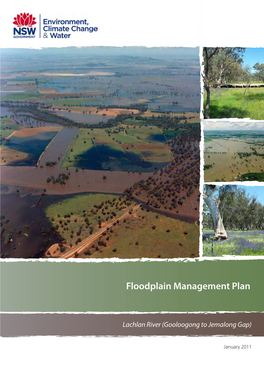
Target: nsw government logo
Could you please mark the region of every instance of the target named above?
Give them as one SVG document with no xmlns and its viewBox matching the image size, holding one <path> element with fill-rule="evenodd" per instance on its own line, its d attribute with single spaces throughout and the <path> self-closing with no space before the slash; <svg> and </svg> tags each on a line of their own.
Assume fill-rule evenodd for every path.
<svg viewBox="0 0 264 373">
<path fill-rule="evenodd" d="M 14 19 L 13 24 L 17 26 L 13 28 L 13 37 L 16 38 L 35 38 L 36 31 L 36 27 L 31 27 L 37 24 L 36 23 L 35 19 L 36 19 L 32 14 L 26 13 L 21 13 L 14 17 Z"/>
</svg>

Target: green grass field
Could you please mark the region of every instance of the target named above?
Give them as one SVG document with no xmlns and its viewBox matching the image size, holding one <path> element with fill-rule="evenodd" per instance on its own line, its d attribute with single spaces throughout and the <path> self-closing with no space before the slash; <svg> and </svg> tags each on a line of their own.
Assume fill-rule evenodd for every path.
<svg viewBox="0 0 264 373">
<path fill-rule="evenodd" d="M 246 94 L 244 88 L 222 88 L 220 89 L 211 89 L 211 96 L 210 107 L 209 112 L 210 118 L 248 118 L 258 120 L 264 120 L 264 88 L 250 88 L 246 90 Z M 206 91 L 204 94 L 204 104 L 206 101 Z"/>
<path fill-rule="evenodd" d="M 0 131 L 1 139 L 4 139 L 10 135 L 15 131 L 20 129 L 22 127 L 16 124 L 15 124 L 12 119 L 7 117 L 8 118 L 0 118 Z M 14 123 L 13 124 L 10 125 L 10 123 Z"/>
<path fill-rule="evenodd" d="M 139 126 L 141 126 L 143 123 L 143 121 L 133 118 L 128 118 L 130 119 L 125 119 L 124 122 L 124 124 L 134 126 L 134 125 Z"/>
<path fill-rule="evenodd" d="M 75 245 L 78 239 L 82 240 L 88 237 L 99 228 L 98 222 L 101 221 L 103 228 L 103 223 L 110 222 L 123 214 L 135 205 L 133 202 L 126 202 L 124 198 L 117 195 L 105 194 L 98 194 L 83 194 L 66 199 L 51 205 L 45 211 L 47 217 L 57 231 L 66 242 L 66 246 Z"/>
<path fill-rule="evenodd" d="M 57 99 L 52 101 L 52 105 L 60 107 L 61 106 L 82 106 L 84 102 L 85 103 L 87 102 L 92 103 L 99 100 L 100 98 L 101 97 L 97 98 L 81 97 L 83 98 L 73 98 Z"/>
<path fill-rule="evenodd" d="M 145 126 L 133 128 L 132 126 L 128 126 L 130 127 L 126 129 L 126 133 L 130 136 L 134 137 L 139 140 L 146 141 L 144 142 L 158 143 L 162 141 L 164 141 L 164 137 L 163 133 L 161 129 L 155 126 L 149 126 L 145 127 Z M 159 139 L 155 139 L 156 136 Z"/>
<path fill-rule="evenodd" d="M 107 257 L 130 258 L 139 258 L 143 257 L 154 258 L 177 258 L 196 257 L 199 253 L 199 228 L 194 224 L 190 224 L 155 213 L 138 210 L 138 212 L 128 218 L 118 226 L 114 227 L 113 232 L 109 232 L 103 239 L 106 243 L 106 247 L 98 246 L 98 242 L 94 242 L 94 247 L 90 247 L 88 252 L 84 257 L 102 258 Z"/>
<path fill-rule="evenodd" d="M 9 101 L 17 101 L 21 100 L 21 101 L 25 100 L 36 99 L 40 99 L 45 96 L 44 95 L 37 93 L 11 93 L 7 95 L 3 97 L 2 96 L 2 100 Z"/>
</svg>

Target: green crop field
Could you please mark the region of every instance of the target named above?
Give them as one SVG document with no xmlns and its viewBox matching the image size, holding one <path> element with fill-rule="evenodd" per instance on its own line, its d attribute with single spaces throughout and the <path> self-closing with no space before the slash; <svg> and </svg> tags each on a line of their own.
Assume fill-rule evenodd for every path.
<svg viewBox="0 0 264 373">
<path fill-rule="evenodd" d="M 140 127 L 136 126 L 136 128 L 129 126 L 130 127 L 126 129 L 127 134 L 130 136 L 136 137 L 137 139 L 148 142 L 156 143 L 161 142 L 165 140 L 163 133 L 163 131 L 159 128 L 155 126 L 144 126 Z"/>
<path fill-rule="evenodd" d="M 97 100 L 101 98 L 99 97 L 100 98 L 82 97 L 80 98 L 73 98 L 57 99 L 52 101 L 52 105 L 60 107 L 61 106 L 81 106 L 86 103 L 92 103 L 96 101 L 99 101 Z"/>
<path fill-rule="evenodd" d="M 102 240 L 106 242 L 106 247 L 98 246 L 98 241 L 94 242 L 94 247 L 90 247 L 88 253 L 83 257 L 90 257 L 99 258 L 108 257 L 131 258 L 141 258 L 139 257 L 157 258 L 196 257 L 199 253 L 199 228 L 194 224 L 187 223 L 174 219 L 156 213 L 138 210 L 138 212 L 121 223 L 117 226 L 113 228 L 113 233 L 109 232 Z"/>
<path fill-rule="evenodd" d="M 25 100 L 36 99 L 40 99 L 45 96 L 44 95 L 37 93 L 11 93 L 7 95 L 3 97 L 2 96 L 2 100 L 9 101 L 17 101 L 21 100 L 21 101 Z"/>
<path fill-rule="evenodd" d="M 232 88 L 226 89 L 222 88 L 220 89 L 211 89 L 211 96 L 210 107 L 209 112 L 210 118 L 248 118 L 258 120 L 264 120 L 264 88 L 248 88 L 246 92 L 244 88 Z M 204 104 L 206 101 L 206 91 L 204 97 Z"/>
</svg>

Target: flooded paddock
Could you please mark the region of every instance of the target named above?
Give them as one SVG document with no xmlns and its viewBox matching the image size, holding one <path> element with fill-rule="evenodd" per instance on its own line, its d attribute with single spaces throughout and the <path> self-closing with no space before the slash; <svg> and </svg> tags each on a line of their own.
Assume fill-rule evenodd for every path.
<svg viewBox="0 0 264 373">
<path fill-rule="evenodd" d="M 72 120 L 79 123 L 83 123 L 93 125 L 100 124 L 104 124 L 108 122 L 108 120 L 114 118 L 114 116 L 109 116 L 97 114 L 84 113 L 80 113 L 65 111 L 58 111 L 53 110 L 52 113 Z"/>
<path fill-rule="evenodd" d="M 39 258 L 43 256 L 47 248 L 53 243 L 60 242 L 60 238 L 52 227 L 45 215 L 45 209 L 49 204 L 54 202 L 59 197 L 51 196 L 42 197 L 39 191 L 14 188 L 6 187 L 2 186 L 1 199 L 1 212 L 2 216 L 1 223 L 2 232 L 1 237 L 1 256 L 15 258 Z M 4 187 L 7 191 L 2 191 Z"/>
<path fill-rule="evenodd" d="M 63 127 L 57 134 L 50 143 L 48 147 L 45 149 L 40 158 L 38 164 L 40 166 L 45 166 L 47 161 L 48 162 L 56 162 L 60 164 L 62 159 L 64 156 L 69 146 L 74 138 L 78 132 L 78 128 L 71 128 Z"/>
<path fill-rule="evenodd" d="M 60 169 L 56 166 L 52 167 L 23 167 L 1 166 L 1 183 L 16 186 L 30 187 L 43 190 L 45 188 L 48 194 L 68 194 L 82 192 L 94 192 L 117 193 L 123 193 L 123 191 L 142 179 L 146 180 L 153 173 L 147 173 L 141 174 L 137 173 L 116 171 L 105 171 L 83 170 L 72 170 L 68 171 L 64 169 Z M 54 176 L 56 179 L 60 173 L 70 174 L 65 186 L 64 185 L 47 183 L 47 178 Z M 105 175 L 106 179 L 102 179 Z"/>
<path fill-rule="evenodd" d="M 208 131 L 208 137 L 210 141 L 205 142 L 204 152 L 205 174 L 204 172 L 205 182 L 218 181 L 218 180 L 231 181 L 239 180 L 241 175 L 249 173 L 261 173 L 264 169 L 264 161 L 263 157 L 264 151 L 264 139 L 262 131 L 256 134 L 250 133 L 240 137 L 231 136 L 223 139 L 221 139 L 219 135 L 215 135 L 215 137 L 210 138 Z"/>
<path fill-rule="evenodd" d="M 40 131 L 36 129 L 39 132 L 30 133 L 36 130 L 29 128 L 31 129 L 26 130 L 28 135 L 22 136 L 22 133 L 25 129 L 16 132 L 10 137 L 5 142 L 4 146 L 12 151 L 21 152 L 27 154 L 27 157 L 24 159 L 15 160 L 8 165 L 13 166 L 35 166 L 37 163 L 40 156 L 52 139 L 57 135 L 57 131 Z"/>
</svg>

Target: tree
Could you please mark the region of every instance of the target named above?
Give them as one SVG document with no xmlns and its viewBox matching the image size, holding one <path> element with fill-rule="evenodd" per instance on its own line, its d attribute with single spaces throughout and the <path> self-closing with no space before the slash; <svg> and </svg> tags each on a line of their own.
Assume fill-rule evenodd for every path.
<svg viewBox="0 0 264 373">
<path fill-rule="evenodd" d="M 246 65 L 243 70 L 242 76 L 243 82 L 247 83 L 246 84 L 244 94 L 246 97 L 247 90 L 250 86 L 251 81 L 253 76 L 252 77 L 251 67 L 250 65 Z"/>
<path fill-rule="evenodd" d="M 212 185 L 206 185 L 205 188 L 205 202 L 208 207 L 211 216 L 213 221 L 213 225 L 215 237 L 218 239 L 225 239 L 227 238 L 227 234 L 224 227 L 222 219 L 220 213 L 219 205 L 220 203 L 220 199 L 216 197 L 215 191 L 216 193 L 216 186 Z"/>
<path fill-rule="evenodd" d="M 218 86 L 223 83 L 230 80 L 234 79 L 237 75 L 239 71 L 241 72 L 240 66 L 243 61 L 242 54 L 245 50 L 245 48 L 223 48 L 219 47 L 213 48 L 207 47 L 203 48 L 204 68 L 203 79 L 206 92 L 205 118 L 210 119 L 209 112 L 211 91 L 210 90 L 212 84 L 214 83 Z"/>
<path fill-rule="evenodd" d="M 220 229 L 223 233 L 225 228 L 232 230 L 237 229 L 241 231 L 248 230 L 264 230 L 264 206 L 257 200 L 257 196 L 249 195 L 243 187 L 232 185 L 215 186 L 207 185 L 206 188 L 206 196 L 204 210 L 204 216 L 203 223 L 204 227 L 215 230 L 215 235 L 217 238 L 221 238 L 221 233 L 219 236 L 217 229 L 224 223 L 224 228 Z M 220 223 L 217 221 L 220 215 Z"/>
<path fill-rule="evenodd" d="M 256 63 L 253 67 L 254 70 L 256 70 L 255 77 L 256 75 L 256 78 L 263 82 L 264 82 L 264 64 L 262 64 Z"/>
</svg>

